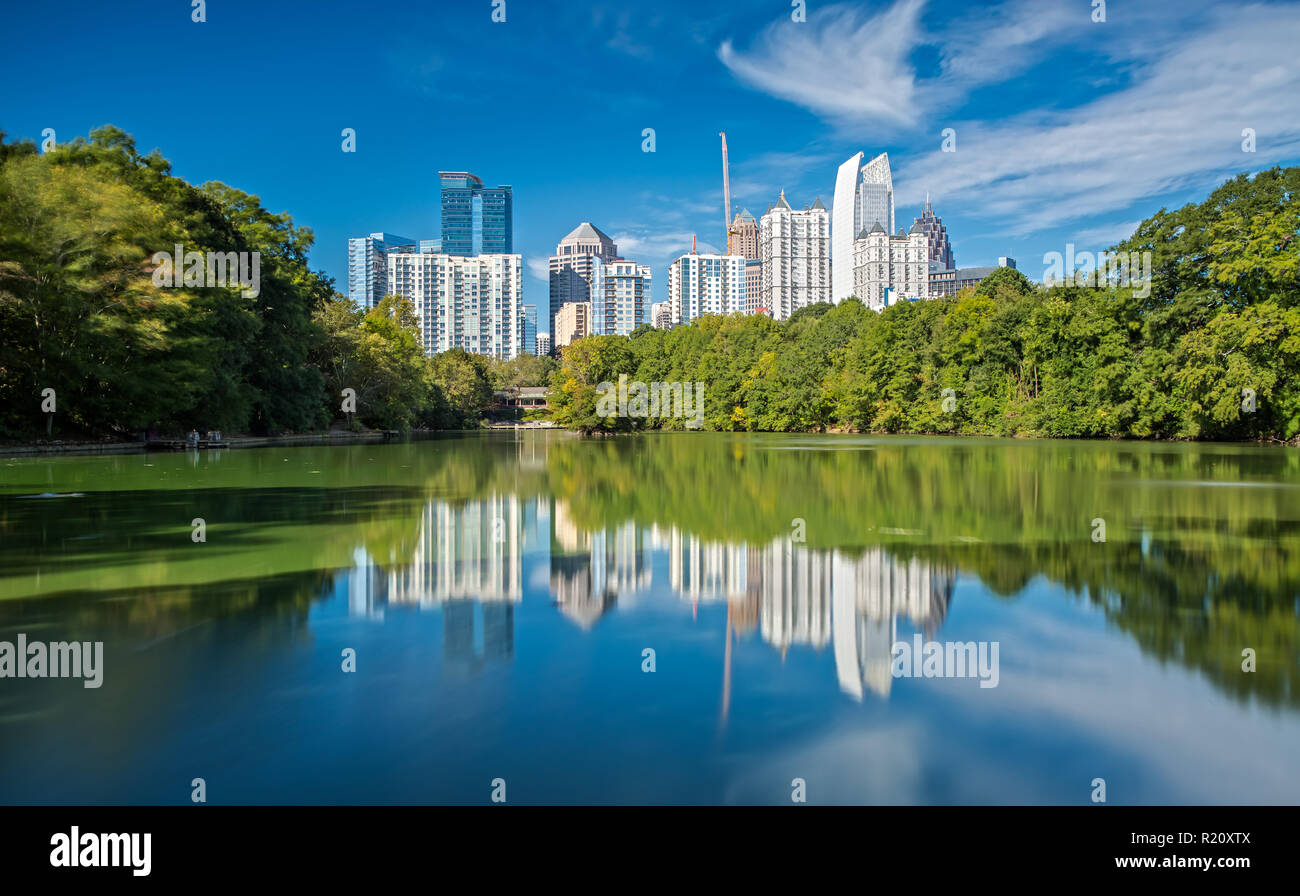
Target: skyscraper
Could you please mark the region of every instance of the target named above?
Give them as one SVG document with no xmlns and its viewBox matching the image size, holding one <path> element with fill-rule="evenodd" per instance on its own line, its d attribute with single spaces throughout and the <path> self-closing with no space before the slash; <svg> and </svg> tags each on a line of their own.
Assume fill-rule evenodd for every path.
<svg viewBox="0 0 1300 896">
<path fill-rule="evenodd" d="M 853 294 L 853 244 L 861 229 L 856 223 L 857 205 L 857 189 L 862 153 L 857 152 L 838 167 L 832 207 L 832 299 L 836 304 Z"/>
<path fill-rule="evenodd" d="M 833 204 L 834 213 L 833 242 L 833 301 L 839 302 L 853 294 L 853 243 L 863 231 L 870 232 L 877 223 L 886 234 L 893 234 L 895 214 L 892 175 L 887 154 L 881 153 L 859 169 L 863 153 L 859 152 L 844 162 L 838 169 Z"/>
<path fill-rule="evenodd" d="M 947 270 L 955 267 L 952 250 L 946 230 L 940 218 L 932 211 L 928 194 L 922 215 L 915 219 L 913 228 L 918 227 L 926 234 L 928 246 L 928 261 L 941 270 Z"/>
<path fill-rule="evenodd" d="M 377 232 L 365 237 L 352 238 L 348 239 L 348 294 L 350 299 L 362 309 L 374 308 L 386 293 L 388 285 L 387 266 L 387 252 L 400 250 L 415 251 L 416 241 L 385 232 Z"/>
<path fill-rule="evenodd" d="M 639 325 L 651 322 L 649 311 L 652 275 L 649 267 L 625 260 L 605 261 L 593 259 L 591 288 L 591 334 L 596 335 L 628 335 Z"/>
<path fill-rule="evenodd" d="M 696 254 L 692 253 L 681 256 L 672 263 L 669 270 L 669 302 L 672 324 L 688 322 L 704 315 L 745 312 L 745 259 L 739 255 Z"/>
<path fill-rule="evenodd" d="M 728 237 L 727 255 L 738 255 L 746 259 L 759 259 L 758 223 L 754 216 L 746 209 L 742 209 L 733 220 Z"/>
<path fill-rule="evenodd" d="M 512 188 L 506 185 L 493 188 L 485 187 L 479 177 L 470 173 L 440 171 L 441 193 L 441 250 L 445 255 L 468 257 L 484 254 L 511 254 L 513 250 Z"/>
<path fill-rule="evenodd" d="M 563 304 L 590 302 L 591 290 L 594 263 L 599 262 L 612 262 L 618 259 L 618 249 L 613 240 L 589 222 L 583 222 L 561 240 L 549 262 L 549 303 L 548 328 L 555 337 L 555 316 Z M 558 347 L 561 343 L 557 340 L 553 343 Z"/>
<path fill-rule="evenodd" d="M 414 304 L 424 349 L 430 355 L 456 348 L 502 360 L 511 360 L 523 351 L 524 331 L 522 256 L 515 254 L 497 254 L 467 257 L 436 253 L 397 252 L 388 254 L 389 293 L 407 296 Z"/>
<path fill-rule="evenodd" d="M 521 352 L 534 355 L 538 354 L 537 349 L 537 309 L 535 305 L 523 305 L 523 340 Z"/>
<path fill-rule="evenodd" d="M 775 320 L 785 320 L 798 308 L 831 300 L 830 263 L 830 216 L 819 199 L 801 211 L 792 210 L 782 191 L 778 200 L 761 219 L 759 236 L 762 267 L 762 284 L 758 307 L 767 309 Z"/>
<path fill-rule="evenodd" d="M 862 168 L 860 181 L 858 186 L 857 207 L 855 214 L 855 225 L 858 230 L 870 229 L 877 220 L 888 233 L 895 233 L 895 215 L 894 196 L 891 171 L 887 154 L 883 153 L 874 158 Z"/>
</svg>

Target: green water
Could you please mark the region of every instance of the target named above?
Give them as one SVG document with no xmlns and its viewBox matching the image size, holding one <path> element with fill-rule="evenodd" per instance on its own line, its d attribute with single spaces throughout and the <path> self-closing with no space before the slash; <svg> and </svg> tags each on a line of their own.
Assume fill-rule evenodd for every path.
<svg viewBox="0 0 1300 896">
<path fill-rule="evenodd" d="M 810 802 L 1088 803 L 1093 777 L 1106 777 L 1109 802 L 1300 802 L 1300 453 L 1248 446 L 673 433 L 588 441 L 562 432 L 505 432 L 376 445 L 4 460 L 0 466 L 0 640 L 104 641 L 103 687 L 89 690 L 76 681 L 0 678 L 0 802 L 188 803 L 192 777 L 207 779 L 211 802 L 487 802 L 492 778 L 510 781 L 512 802 L 788 802 L 792 776 L 808 780 Z M 1000 645 L 996 688 L 968 678 L 909 678 L 890 673 L 892 643 L 922 639 Z M 356 671 L 342 671 L 343 650 L 355 650 Z"/>
</svg>

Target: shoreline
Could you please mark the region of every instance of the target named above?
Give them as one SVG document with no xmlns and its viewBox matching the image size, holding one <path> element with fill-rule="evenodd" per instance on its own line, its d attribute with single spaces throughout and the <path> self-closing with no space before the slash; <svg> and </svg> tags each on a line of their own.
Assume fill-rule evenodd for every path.
<svg viewBox="0 0 1300 896">
<path fill-rule="evenodd" d="M 434 434 L 441 431 L 416 430 L 401 434 L 396 439 L 380 430 L 372 431 L 289 434 L 274 436 L 231 436 L 223 439 L 224 447 L 196 449 L 159 447 L 147 442 L 132 441 L 80 442 L 37 444 L 0 444 L 0 458 L 33 457 L 40 456 L 108 454 L 127 454 L 194 450 L 215 451 L 231 449 L 265 447 L 274 445 L 287 446 L 326 444 L 369 444 Z"/>
<path fill-rule="evenodd" d="M 194 450 L 215 451 L 258 447 L 380 443 L 389 441 L 418 440 L 458 433 L 489 431 L 537 430 L 568 432 L 583 438 L 614 438 L 658 432 L 723 432 L 708 430 L 686 430 L 592 431 L 588 433 L 562 426 L 495 423 L 474 429 L 446 430 L 413 430 L 395 435 L 384 431 L 312 433 L 259 436 L 226 437 L 219 448 L 174 448 L 138 441 L 79 442 L 41 444 L 23 443 L 0 444 L 0 459 L 69 455 L 128 454 Z M 1118 437 L 1067 438 L 1044 436 L 937 433 L 885 433 L 833 429 L 825 431 L 794 431 L 775 433 L 754 430 L 751 434 L 819 435 L 862 435 L 874 437 L 940 437 L 975 440 L 998 439 L 1039 442 L 1103 441 L 1148 444 L 1169 444 L 1180 443 L 1295 448 L 1300 446 L 1300 439 L 1285 441 L 1273 439 L 1217 440 L 1178 439 L 1133 439 Z"/>
</svg>

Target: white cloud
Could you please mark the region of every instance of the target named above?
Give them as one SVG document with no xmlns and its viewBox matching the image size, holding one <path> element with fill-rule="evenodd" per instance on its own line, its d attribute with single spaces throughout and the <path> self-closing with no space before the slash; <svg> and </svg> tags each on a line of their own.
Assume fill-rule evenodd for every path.
<svg viewBox="0 0 1300 896">
<path fill-rule="evenodd" d="M 534 256 L 530 258 L 526 259 L 525 263 L 529 273 L 532 277 L 549 282 L 549 257 Z"/>
<path fill-rule="evenodd" d="M 1176 17 L 1164 9 L 1133 7 L 1103 23 L 1091 23 L 1089 6 L 1066 0 L 1013 0 L 926 27 L 924 0 L 897 0 L 874 15 L 843 4 L 817 10 L 802 25 L 784 19 L 766 27 L 744 51 L 724 41 L 718 55 L 739 81 L 806 108 L 837 127 L 840 138 L 879 144 L 882 131 L 931 130 L 924 156 L 893 153 L 899 205 L 918 204 L 929 191 L 948 213 L 1005 221 L 998 234 L 1022 234 L 1103 215 L 1149 208 L 1151 199 L 1189 190 L 1205 192 L 1229 175 L 1294 160 L 1300 153 L 1300 71 L 1294 64 L 1295 46 L 1300 45 L 1300 6 L 1255 4 L 1226 10 L 1204 0 L 1184 0 Z M 1063 109 L 1049 90 L 1039 105 L 995 121 L 961 120 L 960 105 L 973 90 L 1009 81 L 1062 48 L 1096 53 L 1100 64 L 1062 62 L 1048 76 L 1061 78 L 1061 96 L 1074 96 L 1075 78 L 1091 85 L 1093 98 Z M 771 192 L 774 187 L 831 181 L 833 162 L 821 179 L 795 170 L 798 163 L 773 157 L 785 170 L 740 175 L 737 196 Z M 1121 227 L 1091 225 L 1076 240 L 1105 242 L 1128 235 Z M 937 121 L 958 131 L 957 153 L 940 152 Z M 928 51 L 936 53 L 935 74 L 919 77 L 914 62 Z M 1257 152 L 1241 152 L 1242 129 L 1256 129 Z"/>
<path fill-rule="evenodd" d="M 612 236 L 622 256 L 644 264 L 650 264 L 658 269 L 660 265 L 667 265 L 681 255 L 691 251 L 692 236 L 696 241 L 696 251 L 702 254 L 719 252 L 718 246 L 685 230 L 665 231 L 640 230 L 620 232 Z"/>
<path fill-rule="evenodd" d="M 767 27 L 747 53 L 737 50 L 729 39 L 722 43 L 717 55 L 736 76 L 750 85 L 834 119 L 866 119 L 905 125 L 915 121 L 915 74 L 907 57 L 921 37 L 920 15 L 925 0 L 899 0 L 891 8 L 868 18 L 857 7 L 833 6 L 813 11 L 806 23 L 796 23 L 786 18 Z"/>
<path fill-rule="evenodd" d="M 1141 221 L 1129 221 L 1118 223 L 1101 225 L 1079 231 L 1072 234 L 1072 239 L 1078 249 L 1090 251 L 1097 251 L 1108 248 L 1132 235 L 1141 223 Z M 1063 246 L 1060 251 L 1065 251 Z"/>
<path fill-rule="evenodd" d="M 814 11 L 805 24 L 782 20 L 767 26 L 748 51 L 739 51 L 729 39 L 719 47 L 719 58 L 742 82 L 811 110 L 846 129 L 858 130 L 867 125 L 907 128 L 958 102 L 975 88 L 1003 81 L 1041 60 L 1056 45 L 1078 39 L 1080 30 L 1089 26 L 1088 9 L 1066 0 L 1014 0 L 946 21 L 936 32 L 927 31 L 921 20 L 926 0 L 896 0 L 892 6 L 871 16 L 856 6 L 834 5 Z M 923 47 L 933 47 L 939 58 L 937 75 L 920 78 L 913 63 L 914 54 Z"/>
<path fill-rule="evenodd" d="M 1131 85 L 1067 111 L 1030 112 L 996 122 L 958 125 L 958 152 L 945 154 L 937 148 L 920 158 L 905 160 L 897 179 L 901 203 L 916 202 L 927 189 L 957 210 L 1009 222 L 1008 232 L 1023 233 L 1126 208 L 1139 201 L 1186 189 L 1206 190 L 1230 173 L 1261 168 L 1300 156 L 1300 70 L 1294 66 L 1295 47 L 1300 44 L 1300 12 L 1294 7 L 1256 5 L 1221 14 L 1198 33 L 1135 69 Z M 1251 155 L 1241 151 L 1242 129 L 1249 127 L 1257 131 L 1257 151 Z"/>
</svg>

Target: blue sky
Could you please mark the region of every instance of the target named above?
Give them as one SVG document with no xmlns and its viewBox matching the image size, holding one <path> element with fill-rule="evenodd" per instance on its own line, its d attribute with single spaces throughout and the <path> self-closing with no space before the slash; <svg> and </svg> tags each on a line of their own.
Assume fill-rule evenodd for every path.
<svg viewBox="0 0 1300 896">
<path fill-rule="evenodd" d="M 1198 199 L 1230 174 L 1300 161 L 1300 4 L 1113 1 L 1096 23 L 1092 0 L 1009 0 L 984 6 L 926 0 L 807 4 L 806 22 L 795 22 L 790 2 L 559 3 L 505 0 L 506 22 L 492 22 L 493 0 L 452 3 L 287 3 L 210 0 L 205 23 L 192 23 L 190 0 L 6 5 L 0 73 L 0 127 L 14 140 L 54 128 L 61 142 L 108 122 L 131 132 L 143 152 L 158 147 L 187 181 L 220 180 L 247 191 L 316 232 L 312 264 L 346 285 L 346 238 L 382 229 L 420 239 L 437 236 L 439 169 L 469 170 L 515 190 L 515 246 L 528 268 L 524 301 L 546 306 L 545 262 L 558 239 L 587 219 L 615 238 L 624 256 L 653 266 L 656 300 L 666 294 L 667 264 L 697 237 L 702 250 L 724 243 L 719 130 L 729 134 L 733 203 L 761 214 L 782 189 L 797 208 L 820 196 L 829 207 L 837 164 L 854 152 L 890 152 L 900 224 L 918 214 L 927 190 L 948 227 L 958 266 L 989 264 L 1009 254 L 1032 279 L 1041 279 L 1045 251 L 1102 250 L 1155 210 Z M 341 152 L 341 130 L 356 128 L 357 153 Z M 956 130 L 956 153 L 940 151 L 945 127 Z M 644 128 L 656 129 L 656 153 L 642 152 Z M 1244 128 L 1255 129 L 1255 153 L 1242 150 Z"/>
</svg>

